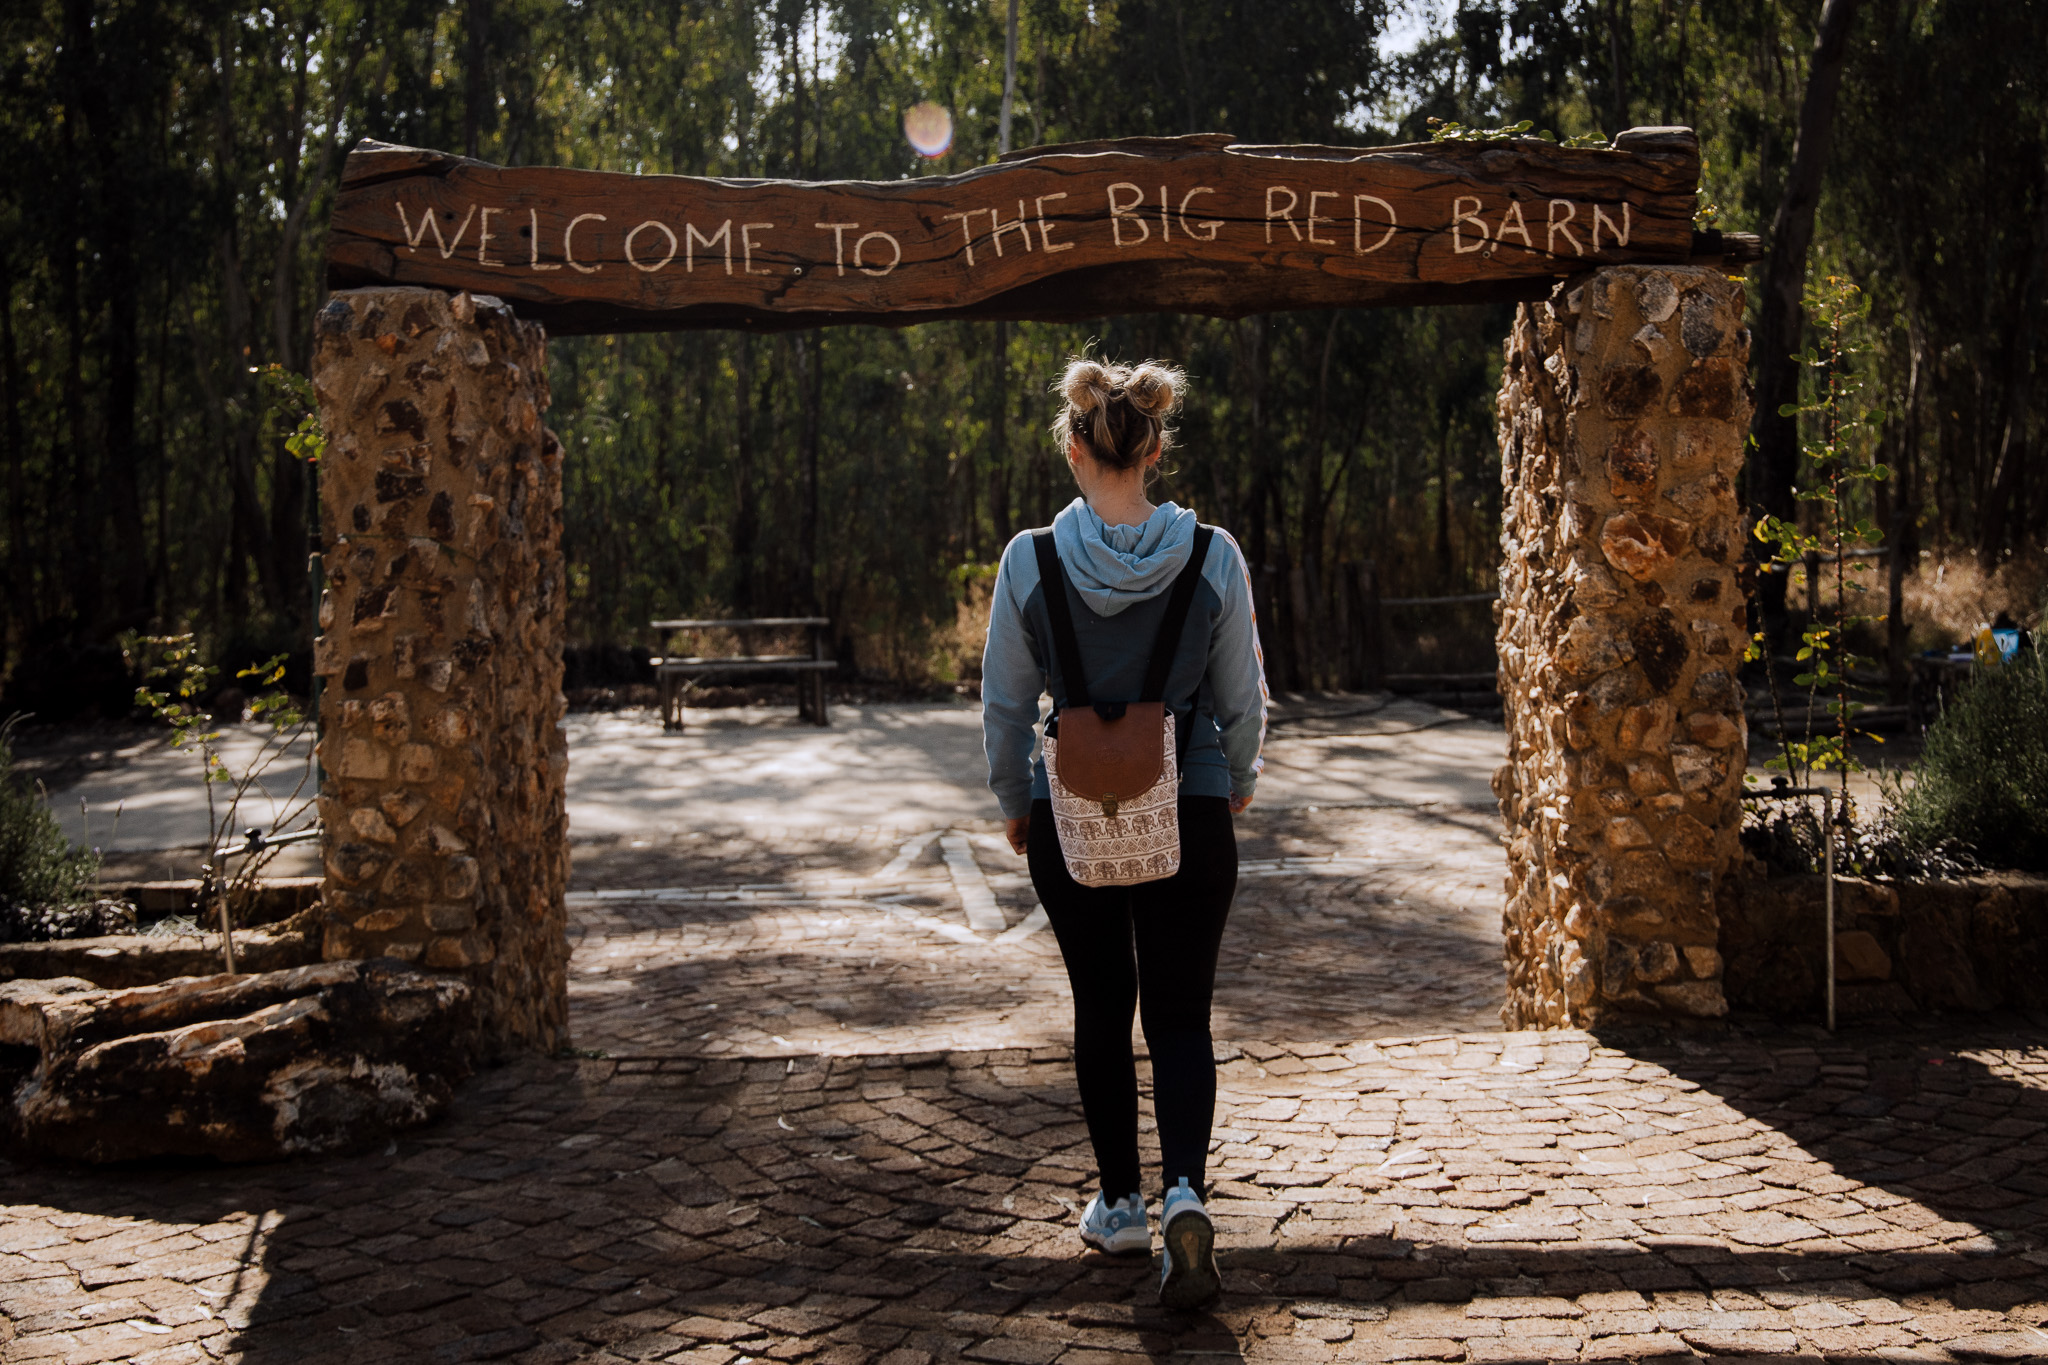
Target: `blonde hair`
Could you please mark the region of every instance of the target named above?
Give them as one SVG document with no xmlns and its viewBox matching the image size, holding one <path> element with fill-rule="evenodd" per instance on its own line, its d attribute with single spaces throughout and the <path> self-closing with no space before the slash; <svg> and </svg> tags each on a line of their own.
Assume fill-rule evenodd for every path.
<svg viewBox="0 0 2048 1365">
<path fill-rule="evenodd" d="M 1132 367 L 1077 356 L 1072 358 L 1056 388 L 1065 401 L 1052 430 L 1064 451 L 1076 439 L 1103 466 L 1120 471 L 1137 467 L 1156 446 L 1164 454 L 1174 434 L 1166 422 L 1178 405 L 1187 381 L 1182 369 L 1150 359 Z"/>
</svg>

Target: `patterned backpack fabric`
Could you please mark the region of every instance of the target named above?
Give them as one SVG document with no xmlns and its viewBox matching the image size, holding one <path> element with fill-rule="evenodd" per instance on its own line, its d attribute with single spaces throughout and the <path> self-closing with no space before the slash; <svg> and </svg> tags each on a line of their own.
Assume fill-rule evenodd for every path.
<svg viewBox="0 0 2048 1365">
<path fill-rule="evenodd" d="M 1033 540 L 1064 691 L 1044 734 L 1043 750 L 1056 829 L 1065 862 L 1074 881 L 1086 886 L 1129 886 L 1173 876 L 1181 865 L 1177 812 L 1179 772 L 1175 717 L 1163 702 L 1166 684 L 1214 533 L 1210 527 L 1197 527 L 1190 557 L 1172 584 L 1140 699 L 1134 702 L 1096 702 L 1089 694 L 1068 598 L 1068 583 L 1049 529 L 1035 533 Z"/>
</svg>

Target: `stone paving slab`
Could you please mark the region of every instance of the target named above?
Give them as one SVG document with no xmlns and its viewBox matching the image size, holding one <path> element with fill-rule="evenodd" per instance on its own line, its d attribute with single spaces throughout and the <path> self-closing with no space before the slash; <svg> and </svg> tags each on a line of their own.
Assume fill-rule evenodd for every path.
<svg viewBox="0 0 2048 1365">
<path fill-rule="evenodd" d="M 1089 1165 L 1067 1055 L 1056 1048 L 852 1057 L 527 1060 L 479 1078 L 450 1122 L 369 1156 L 245 1170 L 5 1171 L 0 1277 L 9 1361 L 826 1360 L 1083 1362 L 1146 1359 L 1539 1361 L 1723 1357 L 1833 1361 L 2047 1358 L 2048 1060 L 2037 1021 L 1890 1037 L 1730 1031 L 1713 1038 L 1604 1040 L 1577 1033 L 1477 1034 L 1346 1046 L 1249 1044 L 1223 1068 L 1216 1196 L 1227 1295 L 1212 1313 L 1168 1314 L 1152 1304 L 1149 1266 L 1082 1253 L 1070 1229 Z"/>
<path fill-rule="evenodd" d="M 1158 1309 L 1150 1265 L 1085 1253 L 1071 1230 L 1091 1166 L 1063 1030 L 1065 981 L 1020 869 L 983 826 L 812 834 L 812 842 L 694 840 L 585 863 L 648 878 L 584 886 L 574 899 L 573 1021 L 582 1055 L 520 1060 L 470 1081 L 445 1121 L 364 1155 L 234 1169 L 182 1166 L 88 1170 L 0 1163 L 0 1361 L 280 1362 L 963 1361 L 1080 1365 L 1115 1361 L 2048 1360 L 2048 1019 L 1941 1020 L 1893 1034 L 1738 1026 L 1674 1034 L 1497 1033 L 1484 1026 L 1499 998 L 1498 845 L 1480 812 L 1354 810 L 1244 820 L 1244 879 L 1219 981 L 1220 1097 L 1213 1171 L 1226 1297 L 1209 1313 Z"/>
<path fill-rule="evenodd" d="M 718 844 L 712 859 L 634 850 L 610 871 L 637 874 L 638 888 L 573 892 L 571 994 L 577 1044 L 632 1056 L 837 1054 L 1066 1045 L 1072 1008 L 1061 960 L 1019 859 L 992 829 L 895 835 L 841 831 L 829 861 L 796 829 L 760 844 Z M 1219 968 L 1215 1031 L 1220 1038 L 1338 1039 L 1497 1027 L 1502 996 L 1498 913 L 1500 852 L 1492 817 L 1473 811 L 1360 810 L 1242 817 L 1240 884 Z M 962 893 L 991 895 L 1002 923 L 974 930 L 961 905 Z M 761 847 L 800 849 L 793 868 L 759 860 Z"/>
</svg>

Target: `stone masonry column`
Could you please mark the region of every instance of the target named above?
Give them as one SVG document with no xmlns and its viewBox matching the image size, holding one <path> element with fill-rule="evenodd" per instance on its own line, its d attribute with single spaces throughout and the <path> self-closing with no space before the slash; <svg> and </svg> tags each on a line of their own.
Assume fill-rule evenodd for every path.
<svg viewBox="0 0 2048 1365">
<path fill-rule="evenodd" d="M 1504 923 L 1509 990 L 1502 1017 L 1509 1028 L 1587 1025 L 1622 1014 L 1724 1015 L 1715 893 L 1737 864 L 1746 732 L 1738 672 L 1747 634 L 1744 594 L 1737 580 L 1745 527 L 1734 489 L 1750 414 L 1743 287 L 1711 267 L 1610 267 L 1565 282 L 1548 303 L 1522 306 L 1508 342 L 1498 416 L 1504 487 L 1499 665 L 1511 749 L 1494 782 L 1510 840 Z"/>
<path fill-rule="evenodd" d="M 314 669 L 325 685 L 320 706 L 326 959 L 393 957 L 465 975 L 475 987 L 487 1047 L 556 1049 L 566 1041 L 566 743 L 560 725 L 564 621 L 560 446 L 540 420 L 548 401 L 544 332 L 492 298 L 412 287 L 341 291 L 317 315 L 314 382 L 329 443 L 319 472 L 325 575 Z"/>
</svg>

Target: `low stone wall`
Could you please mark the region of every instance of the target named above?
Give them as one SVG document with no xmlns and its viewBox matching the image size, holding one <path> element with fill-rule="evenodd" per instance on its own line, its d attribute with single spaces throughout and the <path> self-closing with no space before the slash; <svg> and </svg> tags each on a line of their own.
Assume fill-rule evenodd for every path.
<svg viewBox="0 0 2048 1365">
<path fill-rule="evenodd" d="M 1566 281 L 1548 303 L 1522 306 L 1508 342 L 1498 410 L 1504 491 L 1498 672 L 1511 750 L 1495 781 L 1509 841 L 1504 931 L 1509 983 L 1503 1021 L 1512 1028 L 1592 1024 L 1617 1013 L 1712 1017 L 1725 1012 L 1714 896 L 1738 860 L 1739 788 L 1747 746 L 1738 669 L 1746 637 L 1746 607 L 1737 574 L 1744 528 L 1734 489 L 1750 412 L 1742 286 L 1713 268 L 1615 267 Z"/>
<path fill-rule="evenodd" d="M 1840 1017 L 1939 1010 L 2048 1009 L 2048 879 L 2008 873 L 1950 881 L 1887 883 L 1838 878 L 1836 925 L 1837 1012 Z M 1819 874 L 1733 881 L 1723 892 L 1720 908 L 1726 991 L 1733 1006 L 1782 1017 L 1815 1017 L 1823 1012 L 1825 983 L 1825 885 Z"/>
<path fill-rule="evenodd" d="M 313 379 L 330 442 L 319 481 L 326 576 L 314 668 L 325 682 L 320 710 L 327 959 L 395 958 L 465 975 L 475 987 L 484 1035 L 498 1044 L 556 1049 L 566 1040 L 566 742 L 560 727 L 564 618 L 560 446 L 540 420 L 548 404 L 544 333 L 493 299 L 417 288 L 339 291 L 317 316 Z"/>
</svg>

